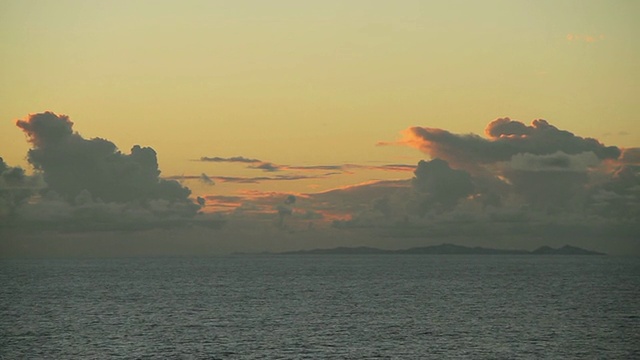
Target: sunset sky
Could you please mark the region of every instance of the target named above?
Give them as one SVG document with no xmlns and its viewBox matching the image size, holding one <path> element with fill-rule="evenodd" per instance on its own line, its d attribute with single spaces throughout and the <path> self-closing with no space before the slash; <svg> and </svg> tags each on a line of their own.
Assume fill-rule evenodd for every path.
<svg viewBox="0 0 640 360">
<path fill-rule="evenodd" d="M 447 242 L 516 248 L 569 244 L 615 253 L 640 252 L 637 240 L 640 229 L 640 70 L 640 2 L 634 1 L 115 1 L 26 1 L 0 1 L 0 155 L 5 163 L 0 170 L 0 232 L 3 250 L 16 254 L 64 253 L 84 236 L 113 253 L 145 253 L 146 247 L 168 253 L 181 247 L 173 238 L 185 239 L 191 252 L 253 251 L 360 245 L 394 248 Z M 154 170 L 147 146 L 156 152 L 160 176 Z M 113 250 L 120 240 L 127 251 Z M 182 187 L 190 188 L 192 194 L 181 196 Z M 129 178 L 124 168 L 140 172 Z M 27 172 L 17 177 L 16 166 Z"/>
</svg>

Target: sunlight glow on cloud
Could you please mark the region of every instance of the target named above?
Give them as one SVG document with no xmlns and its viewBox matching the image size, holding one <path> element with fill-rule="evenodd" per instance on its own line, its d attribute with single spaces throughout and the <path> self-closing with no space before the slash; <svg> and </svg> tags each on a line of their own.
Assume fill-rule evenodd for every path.
<svg viewBox="0 0 640 360">
<path fill-rule="evenodd" d="M 499 118 L 489 123 L 485 130 L 486 138 L 473 134 L 455 134 L 442 129 L 423 127 L 411 127 L 403 132 L 403 137 L 399 143 L 419 149 L 433 158 L 441 158 L 456 166 L 470 169 L 477 168 L 479 164 L 488 164 L 500 161 L 506 161 L 516 154 L 527 153 L 538 155 L 546 155 L 561 151 L 567 154 L 575 154 L 591 151 L 600 159 L 617 159 L 620 154 L 620 149 L 614 146 L 605 146 L 596 139 L 577 136 L 568 131 L 559 129 L 542 119 L 532 121 L 531 125 L 526 125 L 519 121 L 508 118 Z"/>
</svg>

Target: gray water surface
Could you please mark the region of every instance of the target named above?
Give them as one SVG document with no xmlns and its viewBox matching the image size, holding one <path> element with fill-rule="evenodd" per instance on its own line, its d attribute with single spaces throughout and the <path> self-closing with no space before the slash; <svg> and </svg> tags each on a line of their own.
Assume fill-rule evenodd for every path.
<svg viewBox="0 0 640 360">
<path fill-rule="evenodd" d="M 268 255 L 197 258 L 165 258 L 10 260 L 0 261 L 0 359 L 148 358 L 223 359 L 417 359 L 421 358 L 526 359 L 627 359 L 640 358 L 640 258 L 600 256 L 543 256 L 389 255 L 339 256 L 307 255 Z"/>
</svg>

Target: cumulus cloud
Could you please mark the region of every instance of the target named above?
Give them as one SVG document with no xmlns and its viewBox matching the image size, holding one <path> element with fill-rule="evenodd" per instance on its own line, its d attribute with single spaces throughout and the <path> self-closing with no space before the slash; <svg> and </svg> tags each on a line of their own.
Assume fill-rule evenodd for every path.
<svg viewBox="0 0 640 360">
<path fill-rule="evenodd" d="M 514 170 L 506 173 L 509 180 L 513 187 L 513 193 L 521 197 L 525 204 L 544 210 L 554 210 L 571 206 L 577 210 L 580 204 L 573 202 L 582 200 L 579 197 L 584 194 L 585 186 L 588 181 L 587 173 L 581 172 L 553 171 L 536 171 Z"/>
<path fill-rule="evenodd" d="M 393 209 L 390 203 L 390 200 L 388 196 L 384 196 L 373 200 L 372 204 L 372 208 L 376 211 L 380 212 L 383 215 L 388 217 L 392 215 L 393 211 Z"/>
<path fill-rule="evenodd" d="M 413 195 L 406 203 L 406 221 L 387 224 L 388 235 L 394 237 L 454 237 L 493 238 L 502 236 L 519 238 L 536 237 L 546 239 L 578 236 L 587 238 L 602 237 L 628 242 L 632 233 L 640 230 L 640 148 L 623 148 L 605 145 L 596 139 L 576 135 L 570 131 L 559 129 L 545 120 L 536 120 L 529 124 L 507 118 L 499 118 L 486 125 L 484 136 L 473 134 L 458 134 L 442 129 L 416 126 L 405 130 L 403 139 L 396 143 L 382 142 L 378 145 L 400 144 L 415 147 L 428 155 L 432 160 L 419 162 L 412 181 Z M 343 227 L 370 227 L 378 229 L 383 222 L 355 215 L 351 220 L 338 223 Z M 384 199 L 376 202 L 376 210 L 389 214 Z"/>
<path fill-rule="evenodd" d="M 474 187 L 469 173 L 463 170 L 451 169 L 446 161 L 437 158 L 430 161 L 420 161 L 414 173 L 415 175 L 412 181 L 412 185 L 419 193 L 423 194 L 419 207 L 421 212 L 437 207 L 442 207 L 446 209 L 454 207 L 460 199 L 464 198 L 473 193 Z"/>
<path fill-rule="evenodd" d="M 60 199 L 43 198 L 39 207 L 56 206 L 61 200 L 74 207 L 76 215 L 105 219 L 114 218 L 115 214 L 123 214 L 123 211 L 150 213 L 159 218 L 180 217 L 189 217 L 195 215 L 199 207 L 189 199 L 190 191 L 175 181 L 160 178 L 156 153 L 152 148 L 135 145 L 129 154 L 121 153 L 112 142 L 100 138 L 86 139 L 73 130 L 73 123 L 68 116 L 47 112 L 28 116 L 25 120 L 17 120 L 16 125 L 23 130 L 32 146 L 27 155 L 28 162 L 41 174 L 46 185 L 46 191 L 57 194 Z"/>
<path fill-rule="evenodd" d="M 640 148 L 627 148 L 622 150 L 622 154 L 620 158 L 620 161 L 625 164 L 627 164 L 640 165 Z"/>
<path fill-rule="evenodd" d="M 624 164 L 616 168 L 610 180 L 601 184 L 593 189 L 591 197 L 589 198 L 590 212 L 607 217 L 615 217 L 636 224 L 640 223 L 640 165 L 634 165 Z"/>
<path fill-rule="evenodd" d="M 39 189 L 42 185 L 40 178 L 36 175 L 31 176 L 26 174 L 25 170 L 19 167 L 13 167 L 5 163 L 0 156 L 0 217 L 3 217 L 15 214 L 16 209 L 20 206 Z"/>
<path fill-rule="evenodd" d="M 587 185 L 589 181 L 589 170 L 594 168 L 600 164 L 600 159 L 592 152 L 588 152 L 572 155 L 559 151 L 553 154 L 543 155 L 536 155 L 528 153 L 514 155 L 504 168 L 502 174 L 512 186 L 513 193 L 522 197 L 526 203 L 538 208 L 549 209 L 556 209 L 569 206 L 579 208 L 583 206 L 580 202 L 584 201 L 587 194 Z"/>
<path fill-rule="evenodd" d="M 86 139 L 75 131 L 69 117 L 44 112 L 17 122 L 33 146 L 27 158 L 35 170 L 35 176 L 0 162 L 0 214 L 32 221 L 24 227 L 85 230 L 108 229 L 133 230 L 182 225 L 203 206 L 238 227 L 224 230 L 233 235 L 250 228 L 262 240 L 266 231 L 281 238 L 300 232 L 330 231 L 334 239 L 342 239 L 337 231 L 350 232 L 343 237 L 414 239 L 418 242 L 428 239 L 464 239 L 493 241 L 498 238 L 511 239 L 514 235 L 539 239 L 555 236 L 607 236 L 636 239 L 640 227 L 640 148 L 618 148 L 559 129 L 543 119 L 528 124 L 505 117 L 488 123 L 484 135 L 458 134 L 442 129 L 415 127 L 406 130 L 402 144 L 417 147 L 429 156 L 417 164 L 364 165 L 360 164 L 318 165 L 284 165 L 247 157 L 201 157 L 202 162 L 231 163 L 265 172 L 260 176 L 217 176 L 199 172 L 185 176 L 160 177 L 155 150 L 135 145 L 128 154 L 120 152 L 112 142 L 100 138 Z M 316 193 L 267 192 L 240 190 L 233 194 L 199 196 L 194 202 L 189 199 L 190 192 L 177 181 L 191 180 L 211 185 L 218 183 L 254 183 L 317 179 L 359 170 L 376 170 L 403 173 L 402 179 L 368 182 Z"/>
<path fill-rule="evenodd" d="M 257 161 L 248 164 L 249 168 L 288 175 L 239 178 L 211 177 L 216 180 L 246 182 L 273 179 L 297 179 L 308 171 L 330 170 L 341 173 L 359 170 L 373 170 L 406 172 L 413 171 L 413 178 L 394 181 L 376 181 L 339 188 L 324 192 L 303 194 L 300 203 L 287 204 L 287 194 L 243 194 L 233 199 L 219 198 L 219 208 L 235 208 L 238 214 L 264 216 L 277 214 L 279 227 L 289 231 L 307 226 L 299 223 L 318 214 L 325 225 L 330 223 L 344 231 L 369 231 L 373 234 L 398 238 L 466 237 L 492 239 L 494 235 L 508 238 L 516 233 L 535 238 L 573 234 L 590 235 L 611 231 L 612 236 L 625 237 L 638 227 L 640 190 L 638 179 L 640 152 L 635 148 L 626 149 L 605 145 L 596 139 L 580 136 L 557 127 L 544 120 L 536 120 L 528 124 L 507 118 L 501 118 L 488 123 L 484 135 L 458 134 L 442 129 L 415 126 L 407 130 L 401 143 L 421 149 L 429 158 L 415 165 L 395 164 L 373 166 L 356 164 L 296 166 Z"/>
<path fill-rule="evenodd" d="M 590 171 L 601 165 L 605 161 L 618 161 L 624 151 L 614 146 L 607 146 L 592 138 L 583 138 L 565 130 L 561 130 L 544 120 L 535 120 L 529 125 L 507 118 L 499 118 L 489 123 L 485 130 L 486 137 L 470 134 L 454 134 L 445 130 L 422 127 L 413 127 L 408 130 L 405 143 L 416 147 L 433 157 L 443 159 L 453 167 L 468 170 L 474 177 L 474 183 L 486 185 L 478 194 L 485 198 L 517 199 L 538 209 L 579 208 L 584 203 L 590 178 Z M 629 152 L 628 158 L 633 158 L 633 152 Z M 455 193 L 451 190 L 442 193 Z"/>
<path fill-rule="evenodd" d="M 479 165 L 511 160 L 512 156 L 524 153 L 536 155 L 549 155 L 560 151 L 566 154 L 573 155 L 591 151 L 600 159 L 617 159 L 622 151 L 616 146 L 607 146 L 592 138 L 585 138 L 575 135 L 569 131 L 561 130 L 542 119 L 535 120 L 529 125 L 507 118 L 500 118 L 489 123 L 485 130 L 486 138 L 473 134 L 455 134 L 442 129 L 423 127 L 411 127 L 405 131 L 405 138 L 402 143 L 415 147 L 428 154 L 433 158 L 439 158 L 445 160 L 454 167 L 475 168 Z"/>
</svg>

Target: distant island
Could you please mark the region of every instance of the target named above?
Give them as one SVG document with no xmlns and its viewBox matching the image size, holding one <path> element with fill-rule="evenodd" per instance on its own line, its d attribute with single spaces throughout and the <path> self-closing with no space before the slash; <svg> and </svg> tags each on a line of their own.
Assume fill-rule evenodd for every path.
<svg viewBox="0 0 640 360">
<path fill-rule="evenodd" d="M 554 248 L 547 246 L 540 247 L 532 251 L 521 250 L 498 249 L 479 247 L 472 247 L 450 244 L 442 244 L 438 245 L 397 250 L 387 250 L 369 247 L 339 247 L 327 249 L 319 249 L 292 251 L 276 253 L 280 255 L 350 255 L 405 254 L 409 255 L 413 254 L 424 255 L 607 255 L 603 253 L 592 251 L 568 245 L 563 246 L 559 248 Z"/>
</svg>

